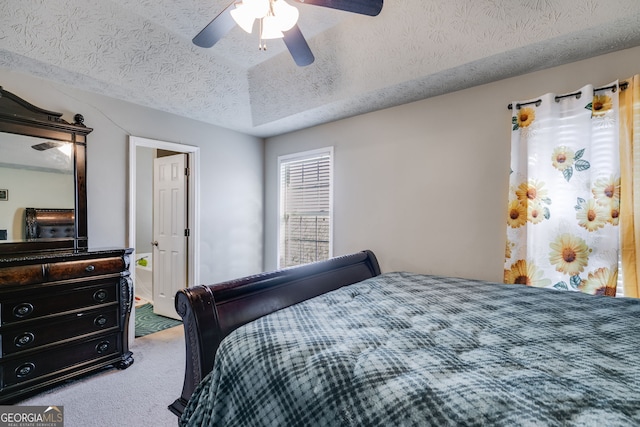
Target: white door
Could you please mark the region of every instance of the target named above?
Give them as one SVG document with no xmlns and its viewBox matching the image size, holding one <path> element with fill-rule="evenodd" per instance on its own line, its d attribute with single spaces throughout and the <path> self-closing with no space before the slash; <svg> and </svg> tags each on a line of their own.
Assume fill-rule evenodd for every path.
<svg viewBox="0 0 640 427">
<path fill-rule="evenodd" d="M 153 291 L 154 313 L 171 318 L 180 319 L 174 307 L 174 297 L 177 291 L 187 286 L 187 222 L 186 160 L 186 154 L 178 154 L 154 159 L 153 236 Z"/>
</svg>

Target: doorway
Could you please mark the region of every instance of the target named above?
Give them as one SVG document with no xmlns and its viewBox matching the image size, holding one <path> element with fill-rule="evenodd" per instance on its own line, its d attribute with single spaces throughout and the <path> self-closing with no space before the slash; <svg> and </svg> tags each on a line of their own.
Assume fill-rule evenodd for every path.
<svg viewBox="0 0 640 427">
<path fill-rule="evenodd" d="M 129 201 L 128 246 L 135 248 L 130 269 L 134 284 L 134 295 L 141 299 L 153 302 L 154 296 L 154 253 L 156 248 L 153 228 L 154 220 L 154 189 L 154 159 L 181 154 L 185 161 L 188 175 L 184 201 L 185 223 L 184 237 L 185 248 L 183 256 L 184 280 L 173 281 L 174 290 L 168 290 L 163 283 L 163 306 L 165 311 L 158 314 L 179 319 L 178 315 L 173 308 L 173 296 L 178 288 L 199 284 L 198 272 L 199 258 L 199 147 L 131 136 L 129 140 Z M 135 336 L 135 306 L 130 324 L 130 337 Z M 172 274 L 164 271 L 163 275 Z"/>
</svg>

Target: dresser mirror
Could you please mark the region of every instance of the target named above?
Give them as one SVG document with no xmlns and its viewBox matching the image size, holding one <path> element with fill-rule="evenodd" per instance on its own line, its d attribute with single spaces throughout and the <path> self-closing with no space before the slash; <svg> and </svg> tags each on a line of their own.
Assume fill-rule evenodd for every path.
<svg viewBox="0 0 640 427">
<path fill-rule="evenodd" d="M 62 119 L 62 113 L 48 111 L 35 106 L 0 87 L 0 254 L 53 250 L 80 250 L 88 248 L 87 229 L 86 182 L 86 136 L 93 130 L 84 126 L 82 116 L 77 113 L 72 124 Z"/>
</svg>

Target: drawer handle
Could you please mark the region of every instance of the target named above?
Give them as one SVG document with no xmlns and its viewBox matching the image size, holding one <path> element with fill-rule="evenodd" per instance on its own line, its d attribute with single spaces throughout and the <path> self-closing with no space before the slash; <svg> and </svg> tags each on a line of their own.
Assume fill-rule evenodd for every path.
<svg viewBox="0 0 640 427">
<path fill-rule="evenodd" d="M 105 352 L 109 349 L 110 345 L 110 342 L 106 341 L 103 341 L 96 345 L 96 352 L 99 354 L 101 354 Z"/>
<path fill-rule="evenodd" d="M 108 292 L 107 291 L 103 289 L 98 289 L 93 295 L 93 299 L 98 302 L 105 302 L 108 296 Z"/>
<path fill-rule="evenodd" d="M 14 342 L 17 347 L 22 347 L 26 346 L 30 344 L 34 341 L 35 337 L 33 333 L 29 332 L 25 332 L 15 338 Z"/>
<path fill-rule="evenodd" d="M 85 269 L 85 271 L 89 273 L 94 271 L 95 270 L 95 266 L 93 265 L 88 265 Z"/>
<path fill-rule="evenodd" d="M 13 312 L 15 316 L 19 318 L 23 318 L 28 316 L 33 312 L 34 308 L 32 304 L 30 303 L 22 303 L 13 308 Z"/>
<path fill-rule="evenodd" d="M 35 369 L 35 364 L 30 362 L 23 364 L 16 368 L 15 372 L 17 377 L 20 378 L 24 378 L 31 374 Z"/>
<path fill-rule="evenodd" d="M 103 327 L 107 324 L 108 320 L 104 315 L 98 315 L 94 320 L 94 325 L 98 327 Z"/>
</svg>

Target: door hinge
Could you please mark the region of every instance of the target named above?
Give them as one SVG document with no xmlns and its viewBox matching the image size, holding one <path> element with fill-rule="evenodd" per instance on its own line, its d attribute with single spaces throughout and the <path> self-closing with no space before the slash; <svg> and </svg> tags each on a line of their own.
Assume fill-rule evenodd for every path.
<svg viewBox="0 0 640 427">
<path fill-rule="evenodd" d="M 185 167 L 185 176 L 188 176 L 186 177 L 190 176 L 190 169 L 187 167 Z"/>
<path fill-rule="evenodd" d="M 189 237 L 190 235 L 190 229 L 186 228 L 188 229 L 185 229 L 184 234 L 185 237 Z"/>
</svg>

